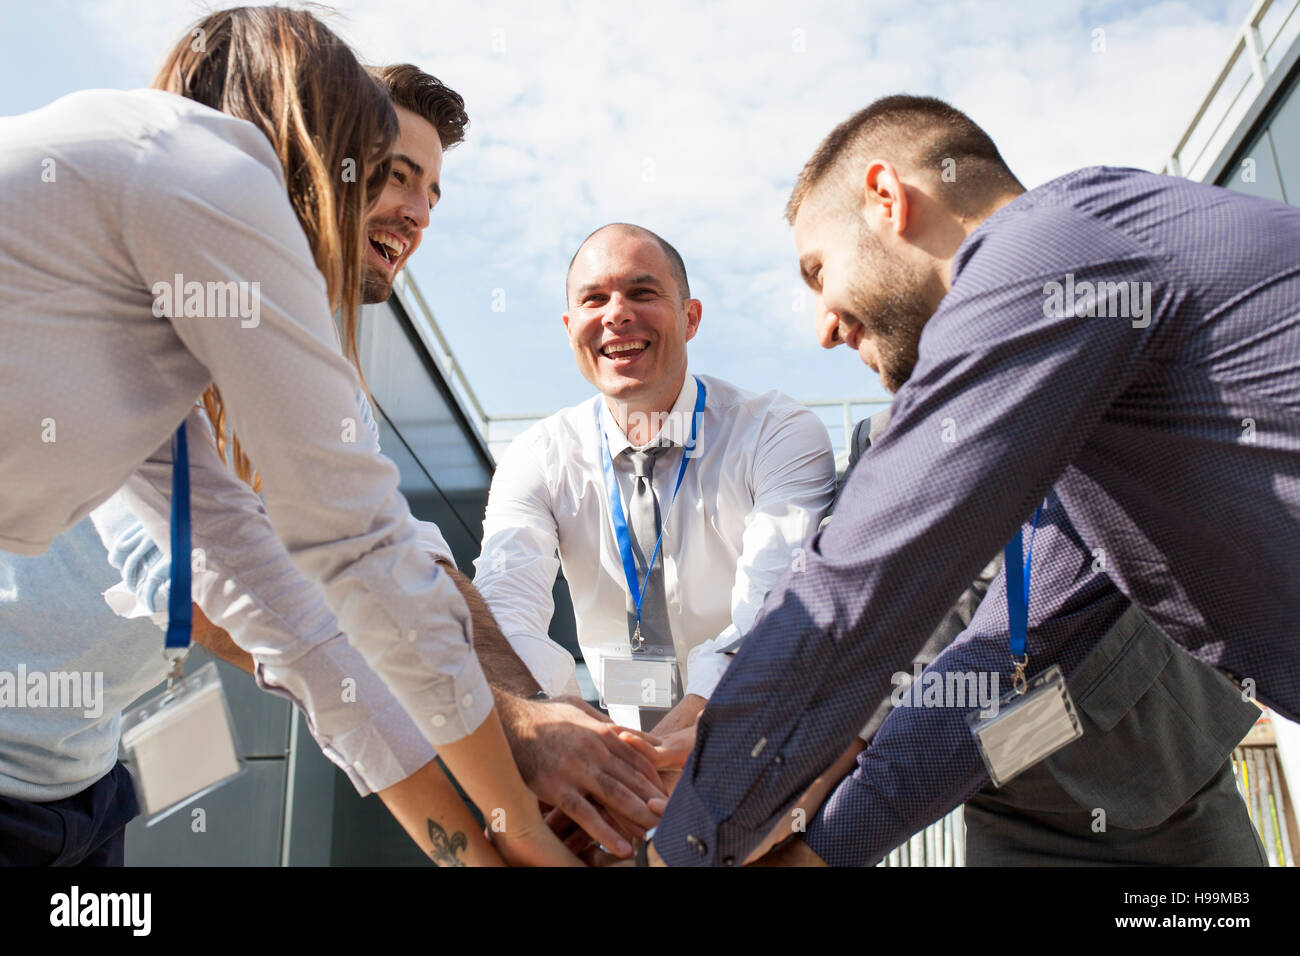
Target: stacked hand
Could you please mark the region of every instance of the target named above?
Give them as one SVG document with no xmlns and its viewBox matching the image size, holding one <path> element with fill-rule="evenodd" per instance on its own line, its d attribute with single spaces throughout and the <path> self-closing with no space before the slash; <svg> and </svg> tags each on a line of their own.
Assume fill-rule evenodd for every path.
<svg viewBox="0 0 1300 956">
<path fill-rule="evenodd" d="M 552 830 L 572 848 L 585 849 L 594 841 L 605 846 L 621 857 L 630 857 L 634 840 L 643 838 L 646 830 L 654 826 L 668 801 L 655 763 L 647 756 L 659 741 L 638 731 L 621 728 L 578 698 L 563 698 L 551 701 L 530 701 L 514 698 L 498 700 L 512 752 L 525 783 L 552 811 L 548 818 Z"/>
</svg>

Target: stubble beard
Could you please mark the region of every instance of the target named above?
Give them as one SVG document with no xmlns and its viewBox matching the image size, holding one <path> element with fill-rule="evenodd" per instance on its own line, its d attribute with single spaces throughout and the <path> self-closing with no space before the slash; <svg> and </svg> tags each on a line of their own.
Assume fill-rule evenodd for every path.
<svg viewBox="0 0 1300 956">
<path fill-rule="evenodd" d="M 361 303 L 368 305 L 382 303 L 388 299 L 392 291 L 392 278 L 384 275 L 369 267 L 363 267 L 363 279 L 361 293 Z"/>
<path fill-rule="evenodd" d="M 859 261 L 862 265 L 859 275 L 848 285 L 853 315 L 864 325 L 864 332 L 875 345 L 880 365 L 878 371 L 882 384 L 891 394 L 896 393 L 911 376 L 918 359 L 918 344 L 923 327 L 935 310 L 925 292 L 926 280 L 918 268 L 887 253 L 869 233 L 859 232 Z M 868 274 L 875 279 L 874 288 L 868 288 L 865 279 Z"/>
</svg>

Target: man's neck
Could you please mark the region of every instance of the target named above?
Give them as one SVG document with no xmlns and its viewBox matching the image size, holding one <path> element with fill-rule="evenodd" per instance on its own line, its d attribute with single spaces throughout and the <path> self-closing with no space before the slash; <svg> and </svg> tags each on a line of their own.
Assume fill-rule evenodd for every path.
<svg viewBox="0 0 1300 956">
<path fill-rule="evenodd" d="M 684 370 L 673 386 L 657 391 L 655 396 L 636 397 L 628 401 L 605 396 L 606 405 L 614 419 L 633 446 L 640 447 L 654 440 L 660 432 L 663 424 L 681 392 L 685 379 Z"/>
</svg>

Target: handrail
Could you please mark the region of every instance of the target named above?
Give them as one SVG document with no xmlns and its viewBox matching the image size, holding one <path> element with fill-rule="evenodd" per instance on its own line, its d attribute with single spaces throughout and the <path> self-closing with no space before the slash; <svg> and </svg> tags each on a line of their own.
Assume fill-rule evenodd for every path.
<svg viewBox="0 0 1300 956">
<path fill-rule="evenodd" d="M 1226 122 L 1238 106 L 1243 94 L 1254 84 L 1253 95 L 1257 95 L 1264 89 L 1270 74 L 1268 56 L 1300 8 L 1300 0 L 1293 0 L 1266 42 L 1260 32 L 1260 25 L 1274 8 L 1274 0 L 1257 0 L 1238 31 L 1227 58 L 1163 166 L 1162 173 L 1197 178 L 1206 171 L 1199 166 L 1209 151 L 1211 162 L 1214 155 L 1210 148 Z M 1225 106 L 1210 115 L 1211 108 L 1225 90 L 1225 85 L 1245 56 L 1251 70 L 1240 86 L 1233 92 Z M 1208 129 L 1198 149 L 1192 138 Z M 1195 156 L 1188 161 L 1184 154 L 1191 148 L 1196 148 Z"/>
</svg>

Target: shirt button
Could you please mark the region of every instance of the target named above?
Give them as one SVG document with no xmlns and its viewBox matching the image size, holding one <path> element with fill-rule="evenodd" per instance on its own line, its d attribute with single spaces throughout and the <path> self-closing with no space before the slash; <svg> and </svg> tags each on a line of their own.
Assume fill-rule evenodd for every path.
<svg viewBox="0 0 1300 956">
<path fill-rule="evenodd" d="M 728 857 L 723 861 L 725 866 L 730 867 L 734 866 L 734 857 Z"/>
<path fill-rule="evenodd" d="M 438 727 L 444 726 L 446 722 L 446 717 L 441 714 L 434 714 L 431 719 L 433 726 Z"/>
<path fill-rule="evenodd" d="M 783 763 L 783 759 L 781 755 L 774 756 L 774 763 L 779 765 Z"/>
<path fill-rule="evenodd" d="M 687 843 L 695 848 L 698 855 L 703 856 L 707 855 L 707 848 L 703 841 L 693 835 L 689 835 L 685 838 Z"/>
<path fill-rule="evenodd" d="M 467 709 L 471 707 L 473 704 L 474 699 L 472 694 L 466 693 L 462 698 L 461 702 L 462 706 Z"/>
</svg>

